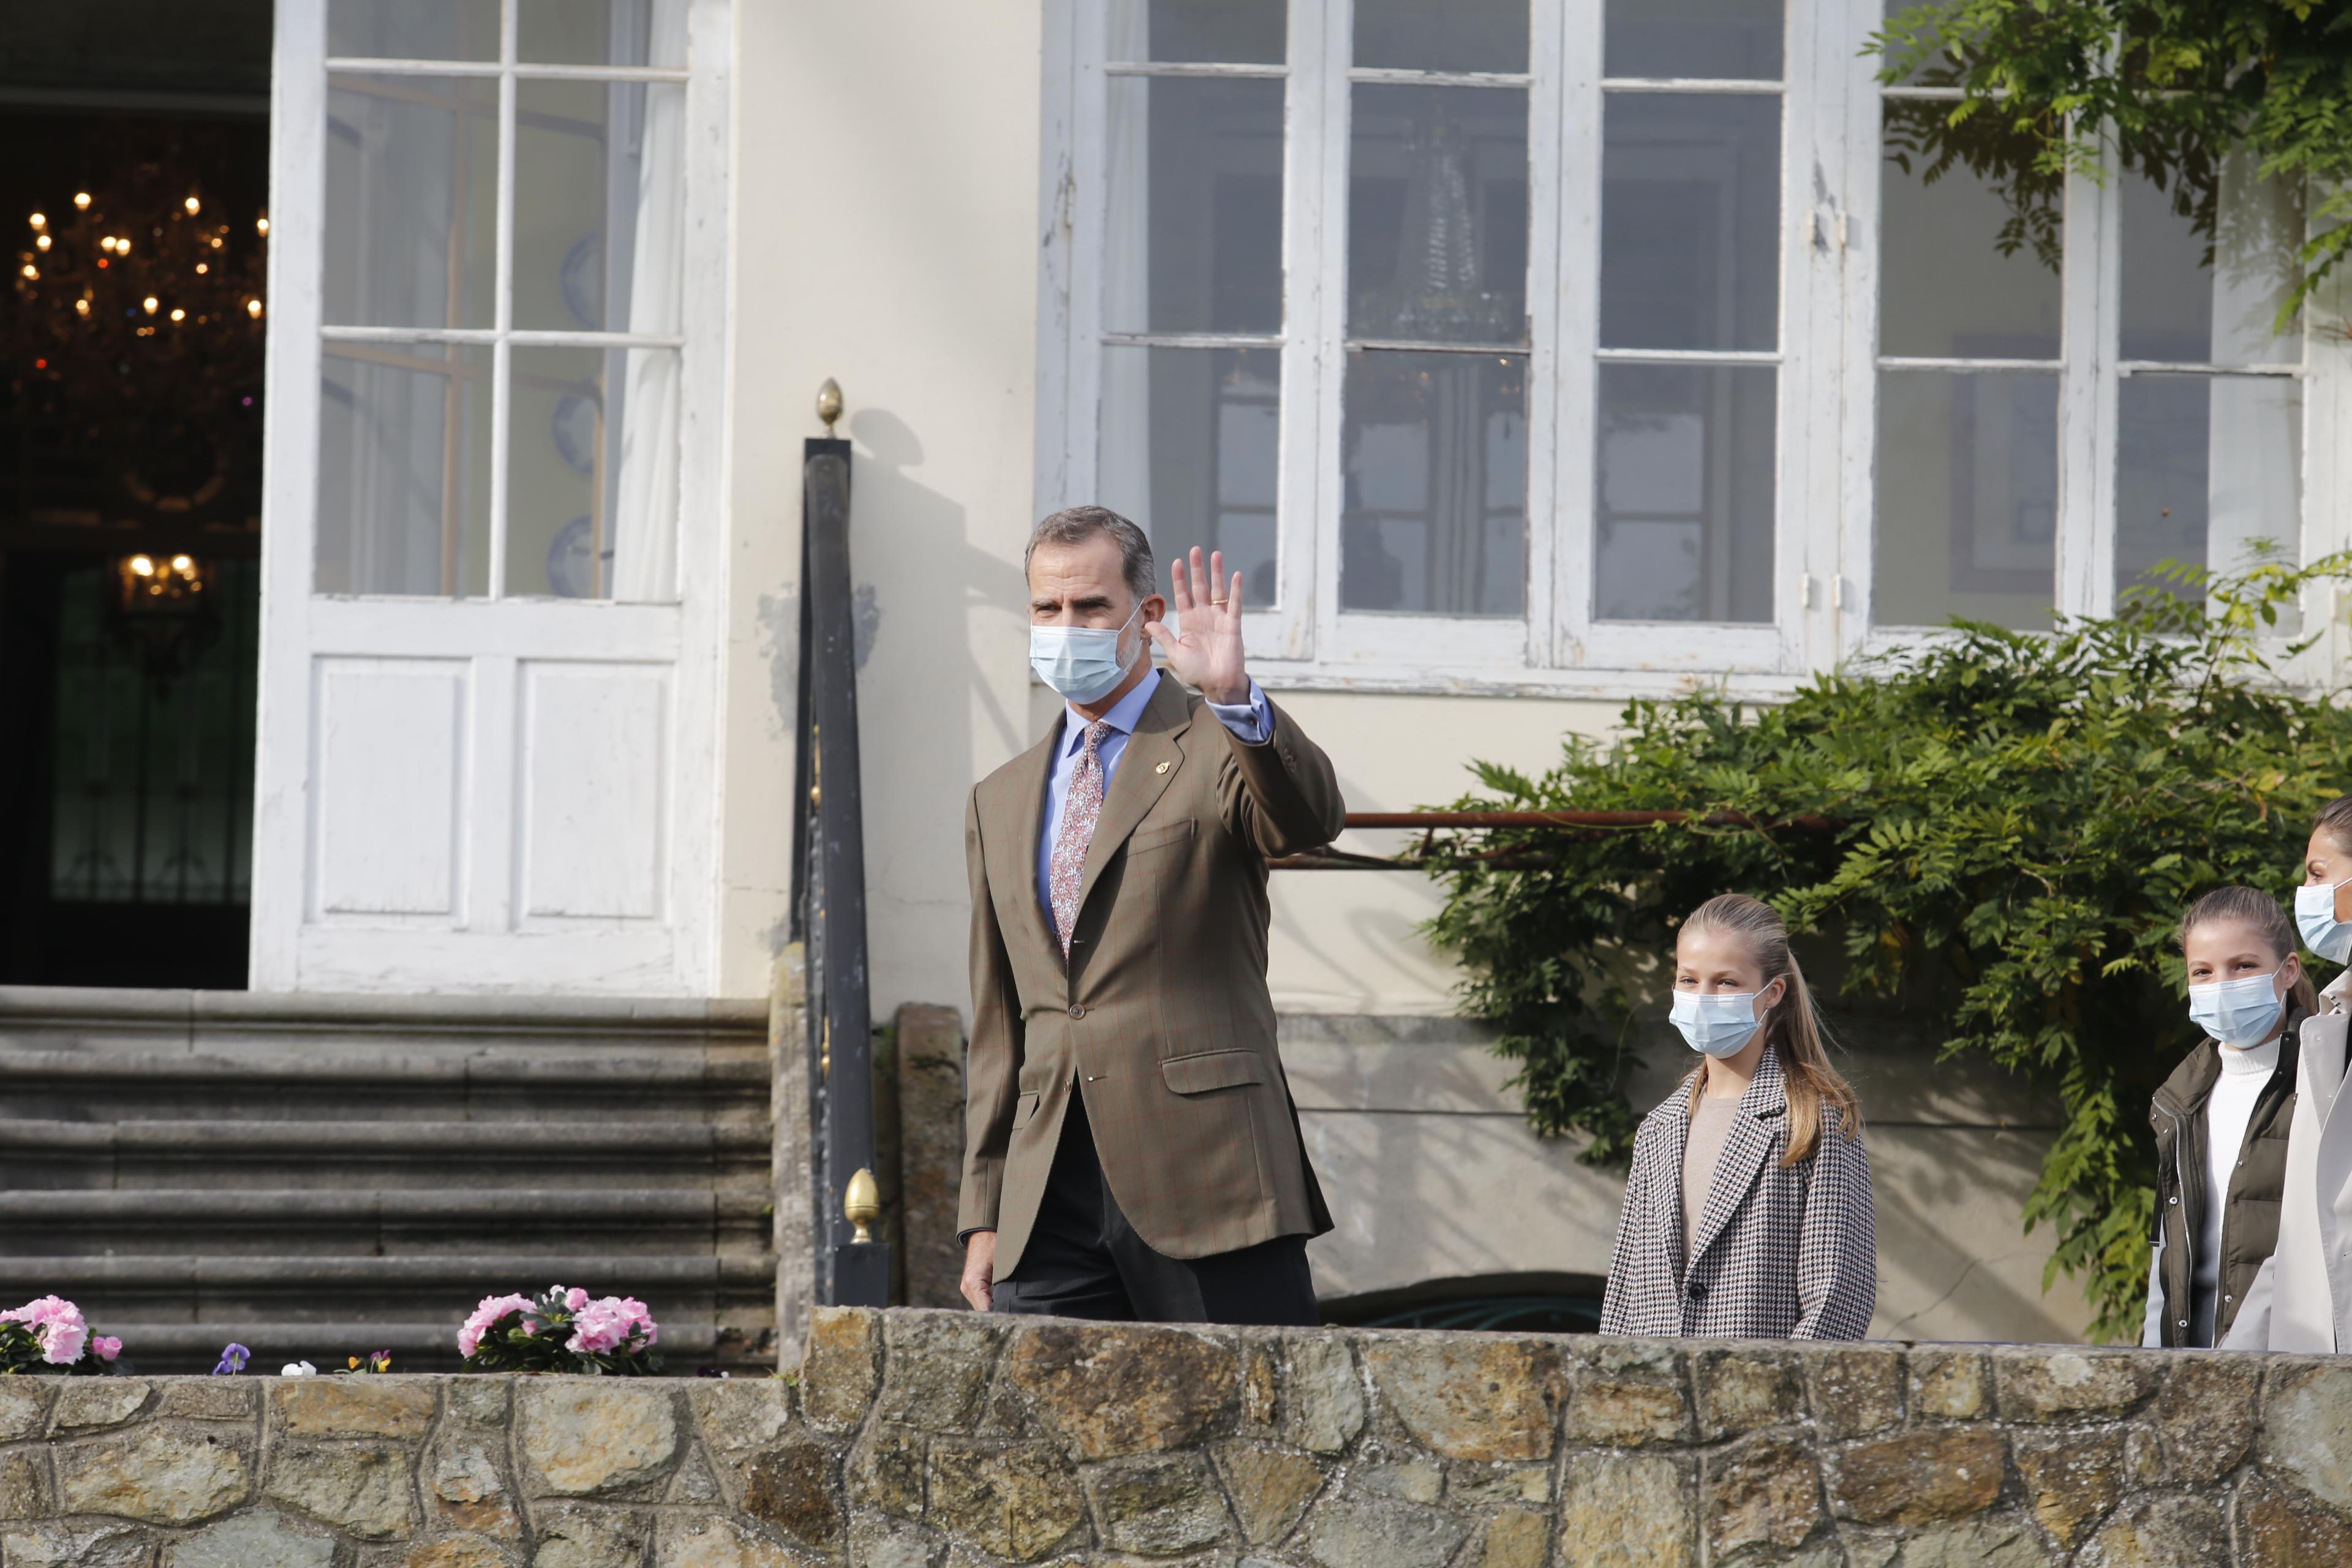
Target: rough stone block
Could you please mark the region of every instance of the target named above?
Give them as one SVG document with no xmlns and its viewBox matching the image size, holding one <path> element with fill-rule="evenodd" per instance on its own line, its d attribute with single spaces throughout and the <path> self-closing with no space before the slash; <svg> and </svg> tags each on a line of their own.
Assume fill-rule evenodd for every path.
<svg viewBox="0 0 2352 1568">
<path fill-rule="evenodd" d="M 506 1376 L 482 1375 L 459 1375 L 447 1378 L 445 1383 L 447 1409 L 451 1415 L 465 1422 L 484 1426 L 504 1426 L 509 1416 L 513 1379 Z"/>
<path fill-rule="evenodd" d="M 682 1446 L 674 1384 L 655 1381 L 623 1381 L 568 1377 L 531 1381 L 520 1389 L 520 1432 L 522 1454 L 530 1472 L 533 1495 L 615 1496 L 646 1487 L 665 1476 Z"/>
<path fill-rule="evenodd" d="M 1306 1556 L 1325 1568 L 1439 1568 L 1449 1562 L 1469 1533 L 1467 1526 L 1451 1515 L 1409 1504 L 1340 1493 L 1325 1499 L 1308 1518 L 1299 1542 Z"/>
<path fill-rule="evenodd" d="M 1998 1431 L 1948 1427 L 1913 1432 L 1854 1445 L 1839 1453 L 1832 1468 L 1831 1496 L 1837 1515 L 1862 1522 L 1913 1525 L 1966 1516 L 1990 1509 L 1998 1497 L 2003 1481 L 2005 1443 Z"/>
<path fill-rule="evenodd" d="M 662 1517 L 656 1544 L 655 1568 L 803 1568 L 804 1558 L 781 1544 L 762 1538 L 740 1522 L 723 1516 L 670 1513 Z"/>
<path fill-rule="evenodd" d="M 754 1379 L 696 1380 L 687 1387 L 690 1408 L 703 1440 L 714 1454 L 730 1460 L 774 1445 L 791 1424 L 793 1384 L 780 1377 Z"/>
<path fill-rule="evenodd" d="M 0 1378 L 0 1441 L 11 1441 L 36 1436 L 44 1430 L 55 1384 L 46 1379 L 32 1377 Z"/>
<path fill-rule="evenodd" d="M 1751 1437 L 1706 1456 L 1704 1462 L 1704 1520 L 1712 1562 L 1751 1547 L 1793 1548 L 1803 1543 L 1823 1521 L 1821 1481 L 1815 1458 L 1806 1444 L 1787 1434 L 1769 1434 Z"/>
<path fill-rule="evenodd" d="M 2020 1436 L 2013 1446 L 2013 1457 L 2035 1516 L 2062 1548 L 2072 1551 L 2121 1498 L 2125 1482 L 2125 1441 L 2121 1431 L 2108 1429 L 2092 1432 Z"/>
<path fill-rule="evenodd" d="M 1274 1344 L 1261 1340 L 1246 1340 L 1240 1348 L 1241 1376 L 1238 1401 L 1239 1426 L 1250 1436 L 1275 1436 L 1280 1413 L 1280 1384 Z"/>
<path fill-rule="evenodd" d="M 1916 1417 L 1968 1420 L 1981 1419 L 1991 1413 L 1992 1382 L 1990 1361 L 1982 1352 L 1927 1346 L 1907 1352 L 1911 1410 Z"/>
<path fill-rule="evenodd" d="M 1283 1384 L 1286 1395 L 1286 1429 L 1291 1440 L 1309 1451 L 1328 1454 L 1343 1451 L 1361 1429 L 1367 1415 L 1364 1391 L 1347 1340 L 1336 1334 L 1286 1337 L 1283 1342 Z"/>
<path fill-rule="evenodd" d="M 884 1419 L 932 1432 L 968 1433 L 975 1428 L 1003 1332 L 1000 1320 L 973 1312 L 889 1314 L 886 1326 L 887 1369 L 877 1409 Z"/>
<path fill-rule="evenodd" d="M 847 1494 L 854 1510 L 871 1510 L 907 1519 L 920 1519 L 924 1506 L 925 1443 L 919 1434 L 878 1424 L 868 1428 L 847 1461 L 845 1479 Z"/>
<path fill-rule="evenodd" d="M 947 1552 L 946 1542 L 918 1527 L 893 1521 L 859 1517 L 852 1519 L 850 1533 L 850 1559 L 856 1568 L 939 1568 Z"/>
<path fill-rule="evenodd" d="M 2352 1563 L 2352 1521 L 2295 1488 L 2273 1480 L 2257 1470 L 2242 1484 L 2236 1497 L 2238 1558 L 2241 1568 L 2314 1568 L 2317 1565 Z"/>
<path fill-rule="evenodd" d="M 1057 1434 L 1077 1458 L 1092 1460 L 1183 1447 L 1209 1431 L 1234 1403 L 1238 1379 L 1237 1359 L 1230 1347 L 1199 1334 L 1171 1328 L 1123 1324 L 1087 1328 L 1051 1325 L 1026 1330 L 1014 1340 L 1007 1357 L 1007 1377 L 1046 1426 Z"/>
<path fill-rule="evenodd" d="M 270 1452 L 266 1489 L 268 1495 L 330 1525 L 341 1528 L 364 1540 L 409 1540 L 415 1531 L 416 1519 L 407 1449 L 383 1442 L 278 1445 Z"/>
<path fill-rule="evenodd" d="M 2149 1406 L 2169 1471 L 2176 1480 L 2196 1482 L 2217 1480 L 2237 1467 L 2252 1445 L 2259 1423 L 2260 1359 L 2250 1356 L 2173 1356 L 2161 1392 Z"/>
<path fill-rule="evenodd" d="M 1767 1427 L 1801 1421 L 1808 1412 L 1801 1364 L 1793 1354 L 1740 1347 L 1699 1350 L 1690 1357 L 1698 1402 L 1699 1430 L 1703 1437 L 1710 1440 Z"/>
<path fill-rule="evenodd" d="M 1512 1503 L 1549 1504 L 1553 1469 L 1548 1466 L 1475 1465 L 1457 1463 L 1451 1468 L 1448 1482 L 1449 1497 L 1455 1505 L 1473 1508 Z"/>
<path fill-rule="evenodd" d="M 331 1568 L 336 1547 L 332 1537 L 305 1533 L 274 1511 L 247 1512 L 207 1527 L 170 1545 L 164 1555 L 165 1568 Z"/>
<path fill-rule="evenodd" d="M 258 1383 L 241 1377 L 176 1377 L 164 1381 L 155 1414 L 160 1417 L 183 1417 L 210 1420 L 250 1421 L 257 1409 Z"/>
<path fill-rule="evenodd" d="M 1227 1538 L 1232 1527 L 1222 1494 L 1205 1457 L 1195 1453 L 1125 1461 L 1088 1469 L 1084 1478 L 1103 1540 L 1117 1550 L 1153 1556 L 1170 1556 L 1202 1549 Z"/>
<path fill-rule="evenodd" d="M 1557 1349 L 1538 1340 L 1412 1333 L 1371 1338 L 1363 1349 L 1376 1388 L 1417 1442 L 1444 1458 L 1471 1460 L 1527 1460 L 1546 1458 L 1553 1450 L 1555 1420 L 1561 1396 L 1562 1379 Z"/>
<path fill-rule="evenodd" d="M 2330 1361 L 2273 1365 L 2264 1399 L 2259 1448 L 2261 1463 L 2334 1508 L 2352 1512 L 2352 1366 Z"/>
<path fill-rule="evenodd" d="M 51 1523 L 9 1530 L 0 1535 L 0 1559 L 11 1568 L 149 1568 L 157 1547 L 152 1531 L 137 1527 L 113 1524 L 80 1525 Z"/>
<path fill-rule="evenodd" d="M 1668 1342 L 1599 1340 L 1580 1344 L 1564 1425 L 1568 1443 L 1628 1447 L 1689 1440 L 1693 1423 L 1685 1365 L 1680 1352 Z"/>
<path fill-rule="evenodd" d="M 62 1434 L 116 1426 L 131 1419 L 145 1407 L 153 1391 L 150 1380 L 137 1378 L 95 1377 L 65 1379 L 56 1397 L 53 1411 L 53 1430 Z"/>
<path fill-rule="evenodd" d="M 289 1436 L 340 1438 L 371 1436 L 409 1440 L 420 1437 L 429 1429 L 438 1403 L 432 1381 L 400 1378 L 320 1376 L 270 1381 L 269 1401 L 280 1431 Z"/>
<path fill-rule="evenodd" d="M 1904 1369 L 1901 1351 L 1842 1345 L 1811 1352 L 1806 1357 L 1811 1405 L 1815 1423 L 1825 1436 L 1849 1438 L 1872 1435 L 1899 1424 L 1903 1415 Z"/>
<path fill-rule="evenodd" d="M 1346 1482 L 1351 1490 L 1365 1494 L 1391 1497 L 1423 1505 L 1438 1502 L 1444 1488 L 1444 1472 L 1427 1461 L 1379 1462 L 1360 1458 L 1349 1470 Z"/>
<path fill-rule="evenodd" d="M 2004 1420 L 2044 1423 L 2114 1418 L 2128 1414 L 2151 1392 L 2158 1373 L 2160 1360 L 2135 1351 L 2106 1352 L 2012 1347 L 1992 1352 L 2000 1414 Z"/>
<path fill-rule="evenodd" d="M 1237 1442 L 1218 1448 L 1215 1458 L 1245 1541 L 1254 1545 L 1273 1545 L 1286 1537 L 1324 1484 L 1323 1466 L 1308 1455 L 1256 1443 Z"/>
<path fill-rule="evenodd" d="M 402 1568 L 510 1568 L 510 1559 L 497 1542 L 479 1535 L 460 1535 L 413 1545 L 402 1558 Z"/>
<path fill-rule="evenodd" d="M 1893 1554 L 1876 1560 L 1890 1568 L 2043 1568 L 2055 1561 L 2029 1524 L 2011 1516 L 1997 1515 L 1929 1526 L 1905 1534 Z M 1859 1551 L 1853 1555 L 1855 1562 L 1867 1561 Z"/>
<path fill-rule="evenodd" d="M 427 1456 L 423 1473 L 430 1507 L 442 1521 L 458 1530 L 513 1542 L 520 1539 L 520 1523 L 504 1472 L 500 1447 L 478 1433 L 461 1427 L 446 1435 Z"/>
<path fill-rule="evenodd" d="M 2208 1568 L 2229 1561 L 2230 1546 L 2221 1510 L 2205 1499 L 2179 1495 L 2136 1498 L 2116 1511 L 2075 1558 L 2079 1568 Z"/>
<path fill-rule="evenodd" d="M 1563 1568 L 1689 1568 L 1697 1562 L 1693 1520 L 1695 1491 L 1693 1461 L 1685 1455 L 1585 1452 L 1570 1454 L 1563 1468 L 1561 1501 L 1558 1522 L 1559 1561 Z"/>
<path fill-rule="evenodd" d="M 38 1448 L 15 1450 L 0 1457 L 0 1521 L 35 1520 L 47 1516 L 53 1510 L 47 1456 Z"/>
<path fill-rule="evenodd" d="M 991 1556 L 1019 1562 L 1035 1561 L 1055 1550 L 1084 1523 L 1087 1511 L 1075 1470 L 1062 1456 L 1044 1445 L 1029 1444 L 1012 1447 L 954 1447 L 936 1441 L 927 1455 L 929 1522 Z"/>
<path fill-rule="evenodd" d="M 679 1462 L 664 1494 L 666 1502 L 705 1504 L 724 1501 L 725 1494 L 706 1451 L 700 1446 L 692 1446 Z"/>
<path fill-rule="evenodd" d="M 66 1510 L 182 1525 L 210 1519 L 247 1500 L 253 1489 L 247 1455 L 232 1442 L 211 1435 L 191 1435 L 171 1428 L 148 1427 L 59 1449 L 56 1456 L 60 1495 Z"/>
<path fill-rule="evenodd" d="M 1549 1521 L 1543 1512 L 1511 1507 L 1487 1519 L 1477 1540 L 1462 1561 L 1461 1568 L 1543 1568 L 1549 1543 Z"/>
<path fill-rule="evenodd" d="M 534 1506 L 530 1515 L 538 1544 L 531 1568 L 642 1568 L 651 1531 L 650 1516 L 639 1510 L 572 1503 Z"/>
<path fill-rule="evenodd" d="M 872 1408 L 881 1378 L 881 1315 L 866 1309 L 817 1308 L 813 1315 L 800 1383 L 803 1411 L 810 1424 L 824 1431 L 839 1432 L 853 1429 Z"/>
<path fill-rule="evenodd" d="M 815 1442 L 803 1441 L 782 1445 L 755 1456 L 745 1468 L 743 1511 L 775 1527 L 793 1541 L 816 1548 L 836 1548 L 845 1525 L 836 1471 L 835 1449 Z"/>
</svg>

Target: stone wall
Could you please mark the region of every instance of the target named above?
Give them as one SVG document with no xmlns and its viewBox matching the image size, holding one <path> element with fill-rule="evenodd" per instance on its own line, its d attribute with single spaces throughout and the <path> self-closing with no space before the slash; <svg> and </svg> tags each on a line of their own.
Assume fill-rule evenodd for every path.
<svg viewBox="0 0 2352 1568">
<path fill-rule="evenodd" d="M 772 1568 L 827 1563 L 903 1568 L 1160 1561 L 1236 1568 L 1588 1568 L 1779 1563 L 1916 1567 L 2352 1563 L 2352 1363 L 2187 1352 L 1886 1345 L 1826 1348 L 1402 1332 L 1215 1331 L 1005 1321 L 943 1311 L 818 1311 L 803 1379 L 633 1382 L 465 1377 L 0 1380 L 0 1560 L 17 1568 Z"/>
</svg>

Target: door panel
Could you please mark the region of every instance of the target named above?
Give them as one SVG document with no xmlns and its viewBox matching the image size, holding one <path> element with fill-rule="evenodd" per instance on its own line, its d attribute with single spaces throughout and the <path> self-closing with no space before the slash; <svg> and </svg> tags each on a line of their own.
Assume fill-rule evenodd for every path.
<svg viewBox="0 0 2352 1568">
<path fill-rule="evenodd" d="M 320 917 L 354 916 L 438 917 L 444 924 L 458 918 L 467 720 L 470 685 L 467 667 L 460 661 L 335 659 L 319 660 L 315 725 L 319 829 L 313 861 L 316 880 L 310 905 Z"/>
</svg>

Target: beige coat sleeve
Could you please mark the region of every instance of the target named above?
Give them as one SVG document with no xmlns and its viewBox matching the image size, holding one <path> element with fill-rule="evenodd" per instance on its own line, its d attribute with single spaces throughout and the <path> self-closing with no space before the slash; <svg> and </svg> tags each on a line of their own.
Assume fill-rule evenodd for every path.
<svg viewBox="0 0 2352 1568">
<path fill-rule="evenodd" d="M 995 1228 L 1024 1051 L 1023 1011 L 991 891 L 975 796 L 967 807 L 966 841 L 971 902 L 970 963 L 973 1012 L 966 1060 L 967 1130 L 958 1225 L 959 1233 Z"/>
<path fill-rule="evenodd" d="M 1270 858 L 1302 853 L 1328 845 L 1343 831 L 1346 808 L 1331 762 L 1285 711 L 1268 699 L 1274 726 L 1268 741 L 1253 746 L 1218 726 L 1229 743 L 1228 758 L 1220 766 L 1218 791 L 1219 811 L 1227 829 Z"/>
</svg>

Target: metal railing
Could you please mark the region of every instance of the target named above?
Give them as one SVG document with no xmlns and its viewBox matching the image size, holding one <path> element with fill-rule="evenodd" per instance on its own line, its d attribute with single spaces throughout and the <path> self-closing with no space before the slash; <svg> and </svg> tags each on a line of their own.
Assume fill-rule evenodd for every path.
<svg viewBox="0 0 2352 1568">
<path fill-rule="evenodd" d="M 1435 832 L 1445 829 L 1509 828 L 1558 830 L 1567 842 L 1590 842 L 1626 830 L 1671 824 L 1770 832 L 1791 830 L 1811 833 L 1833 833 L 1841 825 L 1832 818 L 1808 815 L 1766 823 L 1737 811 L 1704 813 L 1664 808 L 1661 810 L 1454 811 L 1372 812 L 1347 813 L 1344 825 L 1350 830 L 1421 830 L 1423 837 L 1419 848 L 1386 858 L 1332 848 L 1268 861 L 1271 869 L 1415 871 L 1427 869 Z M 1512 850 L 1489 850 L 1468 857 L 1504 869 L 1538 865 Z"/>
</svg>

